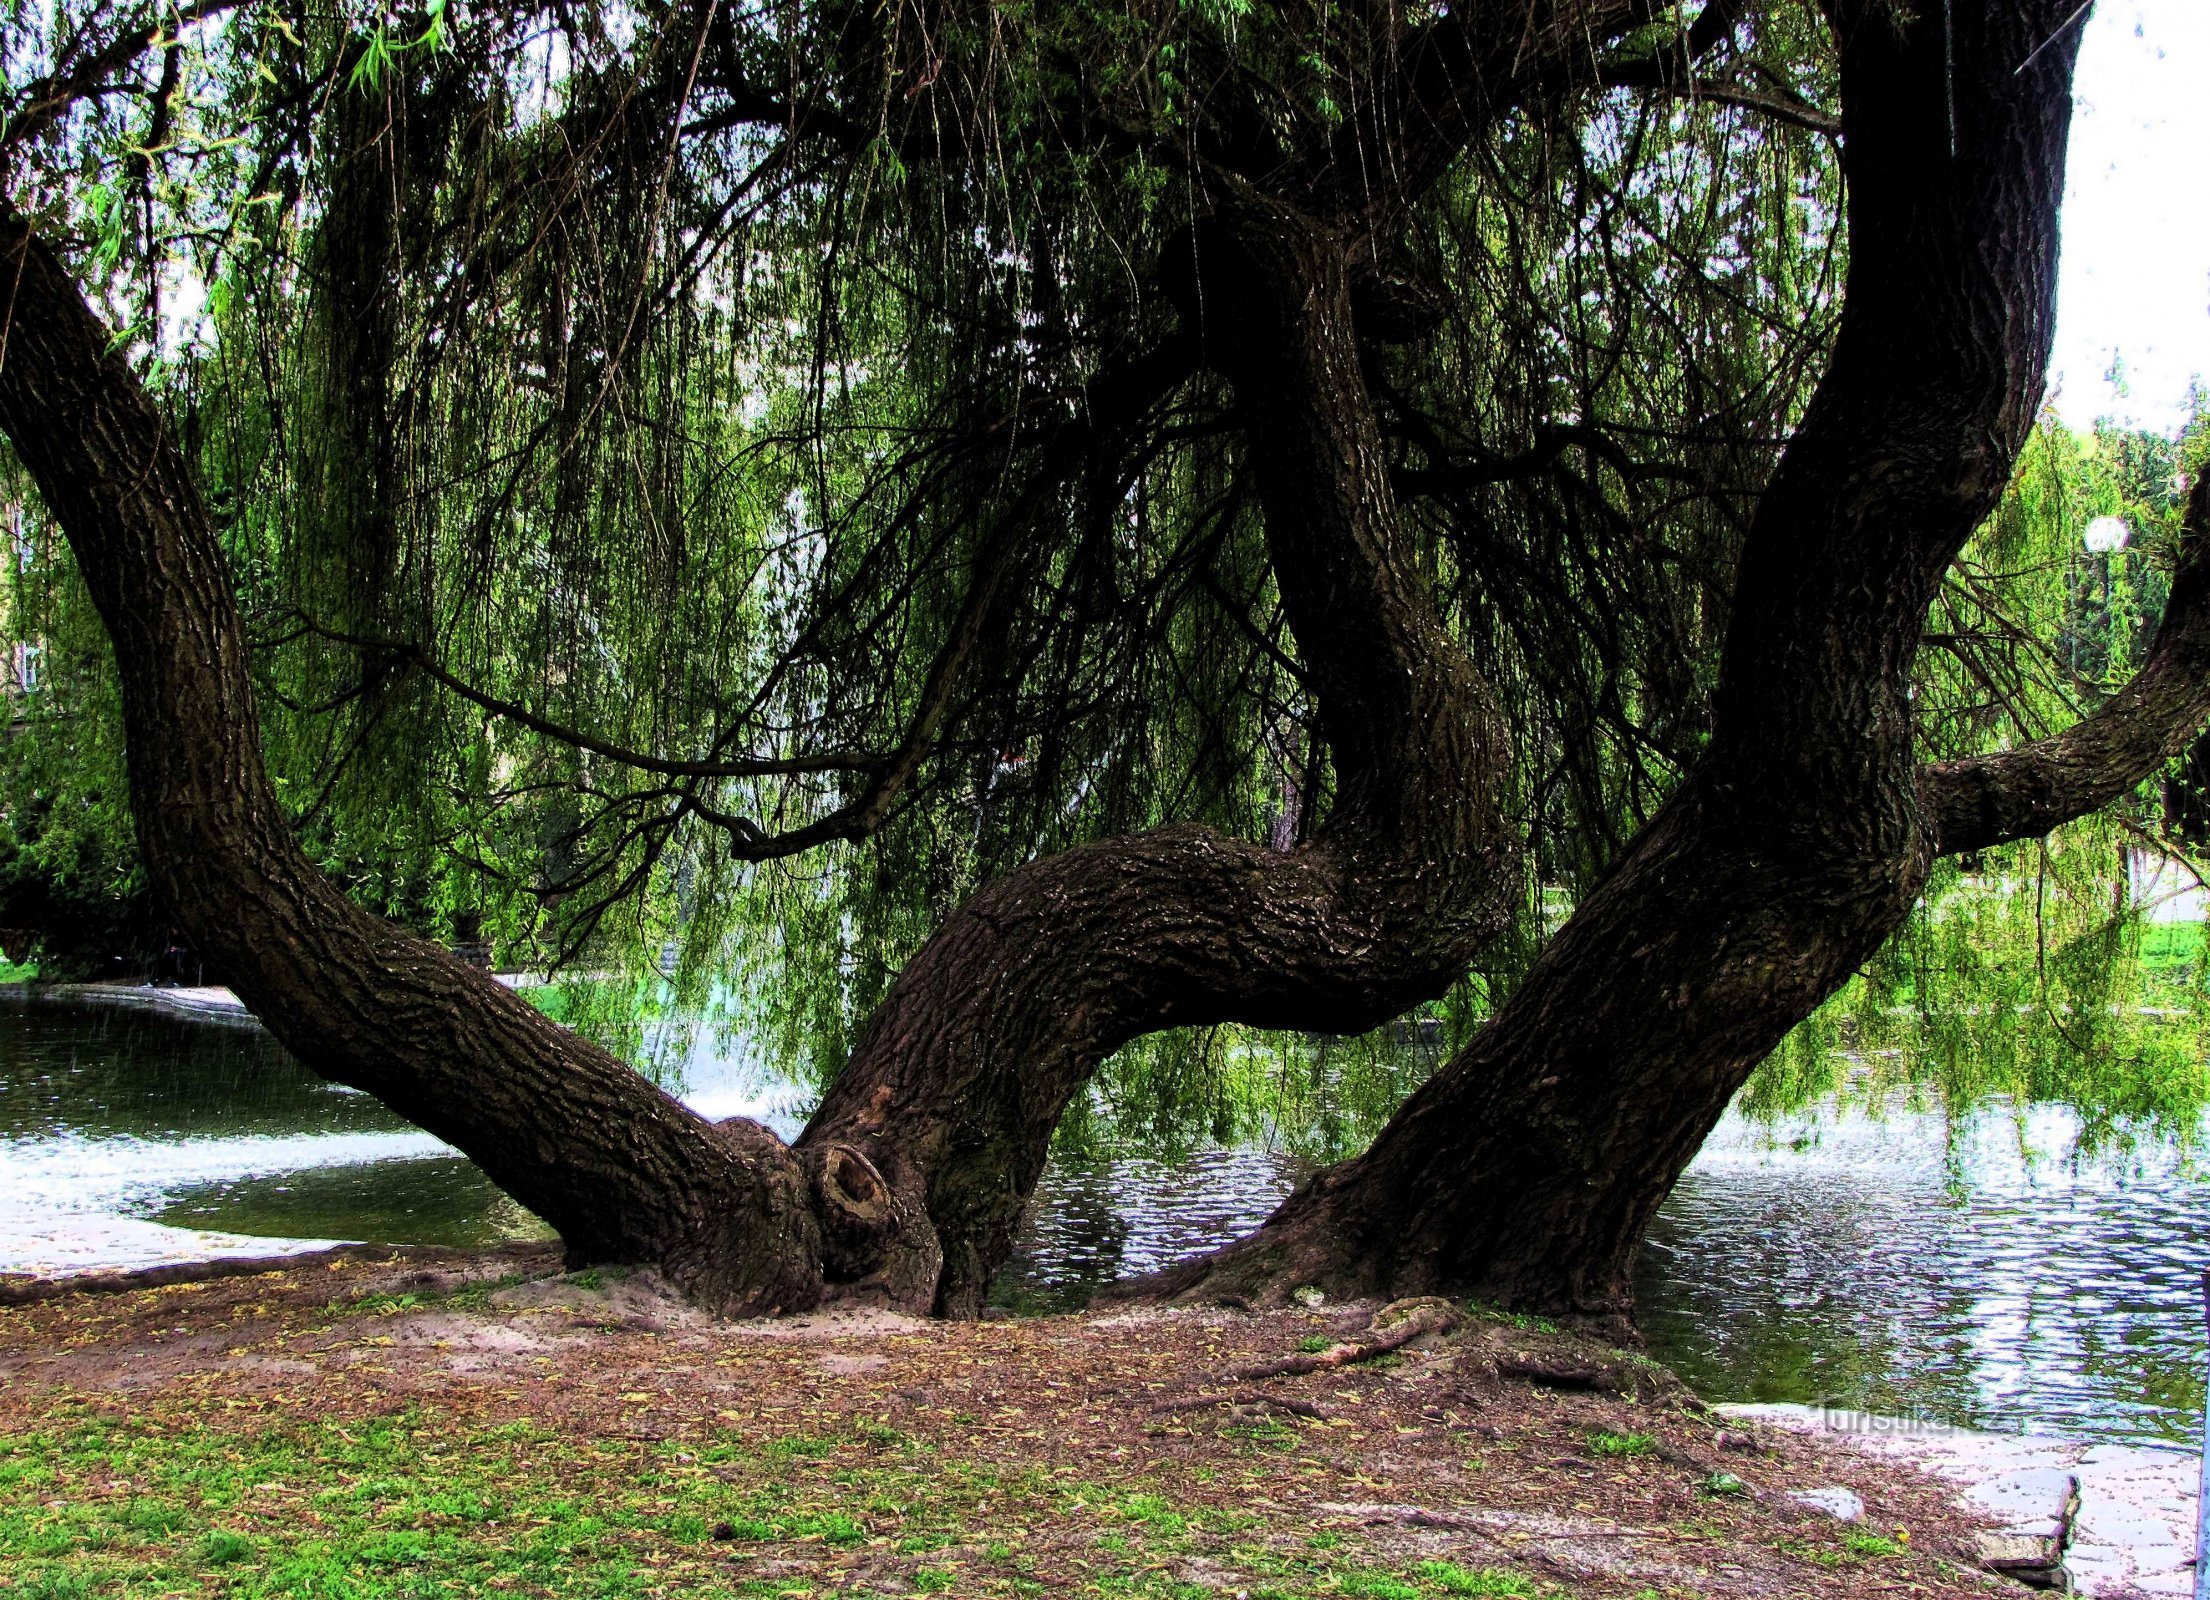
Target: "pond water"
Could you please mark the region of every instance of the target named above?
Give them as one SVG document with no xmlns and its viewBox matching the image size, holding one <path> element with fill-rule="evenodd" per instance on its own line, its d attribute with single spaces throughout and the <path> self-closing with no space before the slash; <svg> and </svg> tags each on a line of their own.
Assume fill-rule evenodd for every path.
<svg viewBox="0 0 2210 1600">
<path fill-rule="evenodd" d="M 2167 1150 L 2071 1159 L 2074 1122 L 2063 1109 L 1988 1107 L 1960 1122 L 1897 1104 L 1877 1116 L 1831 1108 L 1769 1127 L 1728 1118 L 1658 1219 L 1640 1269 L 1641 1318 L 1654 1350 L 1713 1399 L 1819 1402 L 1995 1429 L 2132 1441 L 2189 1440 L 2199 1425 L 2204 1344 L 2198 1272 L 2210 1261 L 2210 1183 Z M 156 1013 L 0 1003 L 0 1272 L 76 1271 L 226 1253 L 264 1254 L 338 1240 L 467 1244 L 542 1233 L 542 1226 L 454 1153 L 361 1095 L 313 1079 L 256 1028 L 178 1021 Z M 1222 1242 L 1260 1222 L 1297 1175 L 1291 1159 L 1262 1151 L 1213 1149 L 1170 1160 L 1131 1158 L 1050 1168 L 996 1298 L 1022 1308 L 1076 1304 L 1092 1287 Z M 712 1115 L 750 1114 L 792 1134 L 804 1109 L 798 1090 L 706 1039 L 680 1065 L 686 1099 Z"/>
</svg>

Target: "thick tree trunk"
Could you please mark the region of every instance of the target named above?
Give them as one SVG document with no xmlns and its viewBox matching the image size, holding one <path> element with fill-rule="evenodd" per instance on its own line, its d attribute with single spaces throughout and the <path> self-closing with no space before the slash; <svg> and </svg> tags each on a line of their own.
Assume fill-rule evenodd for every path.
<svg viewBox="0 0 2210 1600">
<path fill-rule="evenodd" d="M 1003 1256 L 1065 1104 L 1109 1051 L 1146 1030 L 1211 1020 L 1337 1031 L 1366 1029 L 1445 988 L 1506 913 L 1514 853 L 1500 810 L 1504 741 L 1488 692 L 1443 628 L 1402 543 L 1350 333 L 1343 253 L 1325 233 L 1285 214 L 1263 222 L 1304 251 L 1319 293 L 1283 287 L 1274 300 L 1312 325 L 1263 327 L 1286 396 L 1260 434 L 1275 560 L 1332 729 L 1341 781 L 1334 818 L 1310 846 L 1283 853 L 1184 827 L 1110 842 L 1036 863 L 983 890 L 904 973 L 797 1153 L 750 1123 L 711 1125 L 444 951 L 358 911 L 299 852 L 264 774 L 242 640 L 225 565 L 180 453 L 63 268 L 20 221 L 3 241 L 15 285 L 0 416 L 77 554 L 119 654 L 137 825 L 151 876 L 192 940 L 235 975 L 242 998 L 299 1057 L 452 1142 L 559 1230 L 577 1260 L 657 1261 L 700 1298 L 730 1308 L 802 1307 L 840 1283 L 908 1307 L 972 1314 Z"/>
<path fill-rule="evenodd" d="M 220 556 L 179 454 L 56 261 L 16 223 L 5 237 L 21 340 L 0 368 L 0 414 L 77 551 L 119 651 L 139 827 L 150 871 L 192 937 L 238 973 L 241 994 L 302 1057 L 451 1140 L 561 1230 L 578 1257 L 661 1261 L 703 1298 L 729 1306 L 802 1305 L 836 1282 L 910 1306 L 972 1311 L 1005 1249 L 1066 1102 L 1110 1049 L 1151 1028 L 1218 1019 L 1314 1029 L 1364 1029 L 1441 990 L 1506 916 L 1516 855 L 1503 824 L 1504 739 L 1487 689 L 1446 634 L 1402 539 L 1358 362 L 1347 283 L 1361 235 L 1439 171 L 1448 154 L 1533 88 L 1585 77 L 1591 49 L 1646 16 L 1642 0 L 1583 0 L 1528 10 L 1503 0 L 1413 25 L 1391 15 L 1376 24 L 1410 44 L 1378 54 L 1375 136 L 1404 140 L 1403 181 L 1341 195 L 1316 180 L 1287 180 L 1346 226 L 1342 235 L 1252 196 L 1229 197 L 1202 251 L 1219 361 L 1244 391 L 1277 576 L 1326 721 L 1338 782 L 1331 822 L 1308 847 L 1279 853 L 1185 828 L 1108 842 L 1015 872 L 958 913 L 902 978 L 795 1155 L 750 1125 L 711 1128 L 476 974 L 350 907 L 296 849 L 262 770 L 251 695 Z"/>
<path fill-rule="evenodd" d="M 1255 438 L 1275 563 L 1330 729 L 1339 778 L 1334 816 L 1310 845 L 1285 853 L 1183 827 L 1112 841 L 1038 862 L 984 889 L 905 972 L 796 1153 L 751 1124 L 710 1125 L 440 949 L 357 911 L 302 855 L 267 784 L 229 577 L 183 460 L 58 261 L 18 222 L 5 242 L 17 279 L 0 415 L 70 540 L 119 649 L 137 823 L 150 873 L 190 937 L 237 977 L 240 994 L 295 1054 L 449 1140 L 561 1231 L 576 1259 L 657 1260 L 701 1298 L 729 1307 L 804 1306 L 836 1285 L 911 1308 L 973 1314 L 1004 1255 L 1063 1108 L 1107 1053 L 1144 1031 L 1215 1020 L 1329 1031 L 1362 1031 L 1443 990 L 1505 917 L 1516 857 L 1501 811 L 1505 738 L 1487 690 L 1441 624 L 1401 537 L 1351 332 L 1345 255 L 1333 236 L 1290 213 L 1256 209 L 1244 229 L 1279 260 L 1224 243 L 1214 252 L 1268 310 L 1223 331 L 1274 394 Z"/>
<path fill-rule="evenodd" d="M 299 852 L 264 775 L 242 641 L 219 548 L 165 427 L 53 255 L 12 217 L 0 229 L 0 281 L 13 284 L 0 369 L 0 418 L 72 543 L 119 652 L 136 816 L 150 873 L 191 937 L 238 975 L 241 995 L 302 1058 L 450 1140 L 561 1231 L 576 1259 L 657 1261 L 699 1298 L 729 1309 L 795 1308 L 841 1292 L 964 1314 L 980 1304 L 1066 1105 L 1106 1053 L 1150 1029 L 1215 1020 L 1338 1032 L 1366 1028 L 1443 989 L 1506 916 L 1517 866 L 1502 810 L 1505 743 L 1488 690 L 1442 626 L 1401 533 L 1361 368 L 1349 285 L 1379 207 L 1324 206 L 1330 225 L 1210 173 L 1219 190 L 1197 234 L 1190 318 L 1242 403 L 1275 572 L 1336 760 L 1335 808 L 1311 845 L 1282 853 L 1185 827 L 1099 843 L 1010 873 L 957 913 L 904 972 L 795 1152 L 752 1124 L 709 1125 L 444 952 L 358 912 Z M 2069 7 L 1957 0 L 1953 33 L 1874 1 L 1833 7 L 1843 44 L 1853 269 L 1834 365 L 1758 513 L 1742 571 L 1709 755 L 1553 944 L 1507 1009 L 1397 1117 L 1371 1152 L 1303 1189 L 1257 1237 L 1162 1286 L 1463 1288 L 1526 1304 L 1615 1312 L 1644 1222 L 1749 1069 L 1877 946 L 1913 902 L 1935 849 L 2043 815 L 2019 797 L 2105 793 L 2113 763 L 2078 783 L 2078 741 L 2023 764 L 1918 778 L 1912 765 L 1908 670 L 1933 584 L 2001 487 L 2038 399 L 2047 344 L 2071 46 L 2063 37 L 2018 73 Z M 1445 125 L 1457 140 L 1542 72 L 1519 35 Z M 2137 764 L 2200 686 L 2181 683 L 2095 749 Z"/>
<path fill-rule="evenodd" d="M 1236 312 L 1204 322 L 1211 355 L 1253 399 L 1252 448 L 1274 572 L 1327 729 L 1338 778 L 1333 812 L 1311 844 L 1286 853 L 1187 827 L 1113 839 L 1036 862 L 984 888 L 907 965 L 801 1143 L 831 1140 L 864 1149 L 904 1201 L 902 1246 L 883 1261 L 870 1285 L 892 1300 L 972 1316 L 1004 1258 L 1065 1106 L 1108 1054 L 1133 1038 L 1168 1027 L 1223 1022 L 1337 1033 L 1364 1031 L 1443 991 L 1500 929 L 1521 888 L 1504 812 L 1506 741 L 1491 694 L 1439 619 L 1400 527 L 1351 323 L 1349 260 L 1337 235 L 1285 207 L 1236 200 L 1205 227 L 1200 263 L 1208 295 Z"/>
<path fill-rule="evenodd" d="M 802 1160 L 761 1127 L 703 1121 L 613 1057 L 558 1026 L 485 974 L 354 907 L 298 849 L 265 774 L 244 645 L 226 565 L 187 466 L 168 428 L 59 261 L 20 217 L 0 215 L 0 420 L 74 551 L 117 650 L 133 807 L 147 872 L 191 942 L 215 959 L 276 1037 L 316 1071 L 364 1090 L 473 1157 L 498 1184 L 557 1228 L 575 1261 L 660 1262 L 685 1289 L 717 1307 L 766 1311 L 814 1304 L 824 1291 L 823 1214 L 846 1237 L 875 1226 L 881 1185 L 850 1152 L 827 1147 Z"/>
<path fill-rule="evenodd" d="M 2019 73 L 2071 7 L 1959 1 L 1947 53 L 1941 12 L 1838 5 L 1852 253 L 1844 317 L 1830 369 L 1756 514 L 1739 579 L 1710 747 L 1697 768 L 1551 944 L 1501 1013 L 1401 1109 L 1368 1153 L 1309 1182 L 1252 1238 L 1138 1287 L 1163 1293 L 1266 1292 L 1309 1281 L 1355 1292 L 1464 1291 L 1505 1303 L 1611 1317 L 1628 1308 L 1631 1263 L 1648 1220 L 1752 1068 L 1874 951 L 1914 904 L 1936 847 L 1914 770 L 1908 672 L 1934 585 L 2002 489 L 2040 398 L 2050 333 L 2073 42 L 2062 37 Z"/>
</svg>

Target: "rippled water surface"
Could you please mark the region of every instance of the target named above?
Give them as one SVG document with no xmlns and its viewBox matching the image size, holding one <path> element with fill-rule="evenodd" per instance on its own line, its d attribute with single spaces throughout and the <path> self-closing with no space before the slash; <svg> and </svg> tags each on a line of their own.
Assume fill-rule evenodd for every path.
<svg viewBox="0 0 2210 1600">
<path fill-rule="evenodd" d="M 1988 1108 L 1953 1131 L 1939 1115 L 1896 1107 L 1881 1118 L 1830 1112 L 1765 1129 L 1728 1119 L 1659 1218 L 1639 1274 L 1644 1324 L 1656 1352 L 1716 1399 L 1823 1401 L 2000 1429 L 2140 1440 L 2189 1438 L 2198 1425 L 2204 1338 L 2197 1273 L 2210 1262 L 2210 1186 L 2169 1153 L 2068 1161 L 2073 1124 L 2062 1110 Z M 315 1080 L 258 1031 L 127 1012 L 0 1004 L 0 1271 L 55 1272 L 301 1247 L 336 1240 L 467 1243 L 538 1233 L 542 1226 L 446 1147 L 359 1095 Z M 1149 1270 L 1231 1238 L 1261 1221 L 1298 1174 L 1285 1156 L 1214 1149 L 1176 1158 L 1053 1165 L 996 1295 L 1024 1307 L 1068 1306 L 1111 1278 Z M 790 1135 L 804 1113 L 804 1095 L 708 1038 L 678 1052 L 682 1094 L 709 1115 L 756 1115 Z"/>
<path fill-rule="evenodd" d="M 1712 1398 L 1838 1403 L 1993 1429 L 2140 1441 L 2200 1439 L 2205 1338 L 2201 1272 L 2210 1265 L 2210 1183 L 2168 1149 L 2069 1160 L 2077 1122 L 2061 1108 L 1986 1107 L 1951 1130 L 1940 1115 L 1902 1110 L 1795 1118 L 1767 1130 L 1731 1118 L 1715 1133 L 1655 1223 L 1638 1275 L 1643 1325 L 1658 1352 Z"/>
</svg>

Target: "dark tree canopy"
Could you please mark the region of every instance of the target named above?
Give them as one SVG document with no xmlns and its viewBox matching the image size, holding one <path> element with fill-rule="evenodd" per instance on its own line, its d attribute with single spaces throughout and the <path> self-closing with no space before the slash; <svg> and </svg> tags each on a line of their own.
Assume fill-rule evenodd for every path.
<svg viewBox="0 0 2210 1600">
<path fill-rule="evenodd" d="M 1252 7 L 1239 0 L 324 12 L 214 0 L 187 11 L 96 7 L 7 25 L 10 315 L 0 423 L 116 654 L 111 705 L 150 889 L 295 1052 L 457 1143 L 590 1259 L 655 1259 L 706 1299 L 762 1309 L 847 1293 L 957 1313 L 977 1307 L 1057 1128 L 1115 1050 L 1183 1026 L 1362 1033 L 1477 976 L 1484 1021 L 1359 1159 L 1322 1173 L 1254 1239 L 1151 1287 L 1167 1292 L 1450 1287 L 1553 1308 L 1616 1312 L 1641 1226 L 1745 1076 L 1896 933 L 1944 857 L 2002 847 L 2132 796 L 2203 720 L 2201 489 L 2167 553 L 2162 631 L 2055 674 L 2009 486 L 2042 400 L 2075 32 L 2069 6 L 1708 0 L 1691 15 L 1642 0 Z M 559 962 L 642 963 L 679 936 L 694 990 L 738 949 L 827 1088 L 799 1145 L 696 1116 L 374 912 Z M 60 592 L 51 632 L 91 660 L 89 619 Z"/>
<path fill-rule="evenodd" d="M 429 22 L 240 12 L 112 65 L 120 93 L 18 134 L 48 169 L 91 168 L 101 181 L 25 188 L 91 229 L 118 326 L 171 318 L 162 383 L 191 411 L 195 452 L 256 633 L 279 778 L 311 819 L 317 854 L 404 914 L 473 909 L 561 946 L 681 872 L 728 895 L 739 864 L 882 832 L 889 876 L 959 892 L 1036 852 L 1176 817 L 1294 838 L 1325 808 L 1330 752 L 1268 569 L 1234 396 L 1203 359 L 1204 288 L 1186 248 L 1204 177 L 1304 162 L 1334 184 L 1390 138 L 1329 89 L 1373 73 L 1339 18 L 1174 4 L 1135 14 L 1056 5 L 1019 14 L 665 11 L 627 35 L 575 11 L 470 14 L 414 48 Z M 1725 84 L 1791 82 L 1828 93 L 1811 16 L 1788 11 L 1707 40 L 1693 96 L 1599 89 L 1576 54 L 1528 65 L 1481 127 L 1430 128 L 1425 181 L 1331 203 L 1400 205 L 1360 276 L 1361 336 L 1397 494 L 1437 596 L 1510 714 L 1516 799 L 1549 879 L 1585 885 L 1696 750 L 1740 527 L 1830 337 L 1841 202 L 1824 116 L 1741 109 Z M 1588 20 L 1618 42 L 1614 78 L 1665 80 L 1681 41 L 1621 13 Z M 193 114 L 153 140 L 142 102 L 173 68 Z M 490 868 L 473 882 L 427 883 L 454 847 Z M 1433 60 L 1438 98 L 1474 62 Z"/>
</svg>

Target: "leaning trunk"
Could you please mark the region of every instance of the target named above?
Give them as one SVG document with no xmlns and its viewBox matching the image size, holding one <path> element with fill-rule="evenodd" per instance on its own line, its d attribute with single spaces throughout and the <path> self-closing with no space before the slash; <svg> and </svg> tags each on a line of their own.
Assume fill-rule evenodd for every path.
<svg viewBox="0 0 2210 1600">
<path fill-rule="evenodd" d="M 1488 686 L 1444 627 L 1404 534 L 1359 360 L 1343 239 L 1289 207 L 1236 198 L 1199 230 L 1199 267 L 1211 301 L 1239 309 L 1202 325 L 1210 354 L 1254 400 L 1250 443 L 1273 569 L 1325 726 L 1338 781 L 1330 817 L 1308 845 L 1284 852 L 1187 826 L 1108 840 L 1033 863 L 982 889 L 903 970 L 802 1142 L 835 1141 L 863 1149 L 906 1203 L 900 1248 L 887 1254 L 870 1285 L 896 1304 L 930 1301 L 944 1314 L 974 1315 L 1005 1256 L 1067 1104 L 1112 1050 L 1160 1028 L 1226 1023 L 1332 1033 L 1361 1033 L 1444 991 L 1504 924 L 1521 887 L 1504 809 L 1506 736 Z"/>
<path fill-rule="evenodd" d="M 574 1261 L 660 1262 L 681 1286 L 716 1306 L 762 1310 L 810 1305 L 824 1293 L 820 1213 L 865 1231 L 880 1186 L 837 1150 L 806 1163 L 751 1123 L 710 1124 L 444 949 L 361 912 L 300 850 L 266 776 L 243 635 L 224 558 L 174 435 L 56 257 L 20 217 L 0 216 L 0 281 L 10 286 L 0 373 L 0 421 L 71 546 L 116 650 L 134 817 L 147 873 L 188 939 L 232 975 L 241 998 L 297 1057 L 326 1076 L 362 1089 L 471 1156 L 495 1182 L 558 1229 Z"/>
<path fill-rule="evenodd" d="M 1915 903 L 1936 847 L 1920 807 L 1909 677 L 1926 610 L 1947 565 L 1998 497 L 2039 404 L 2050 334 L 2072 50 L 2066 38 L 2014 71 L 2065 17 L 2046 4 L 1955 6 L 1952 75 L 1945 73 L 1944 19 L 1839 5 L 1852 254 L 1844 316 L 1831 365 L 1755 516 L 1735 595 L 1708 753 L 1559 934 L 1501 1012 L 1403 1108 L 1364 1155 L 1309 1182 L 1255 1236 L 1146 1285 L 1165 1292 L 1276 1292 L 1305 1281 L 1357 1292 L 1465 1291 L 1506 1304 L 1610 1317 L 1629 1307 L 1631 1265 L 1649 1219 L 1756 1064 L 1870 957 Z"/>
</svg>

